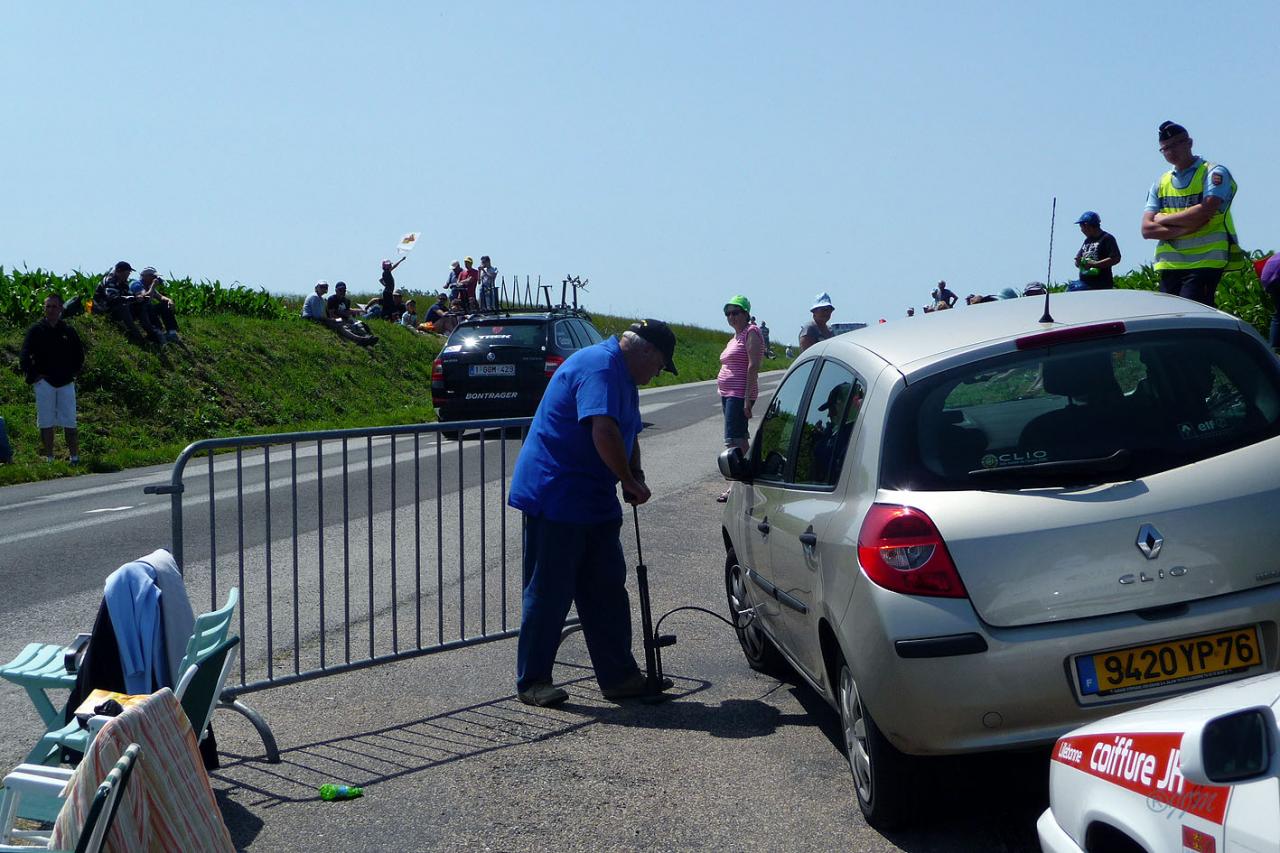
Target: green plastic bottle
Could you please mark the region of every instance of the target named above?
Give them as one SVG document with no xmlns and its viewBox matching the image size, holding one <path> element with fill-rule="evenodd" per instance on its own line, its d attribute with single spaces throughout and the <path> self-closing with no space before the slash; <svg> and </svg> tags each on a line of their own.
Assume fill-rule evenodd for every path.
<svg viewBox="0 0 1280 853">
<path fill-rule="evenodd" d="M 363 796 L 363 790 L 361 787 L 344 785 L 338 785 L 326 783 L 319 787 L 319 792 L 321 799 L 326 801 L 345 800 L 357 798 Z"/>
</svg>

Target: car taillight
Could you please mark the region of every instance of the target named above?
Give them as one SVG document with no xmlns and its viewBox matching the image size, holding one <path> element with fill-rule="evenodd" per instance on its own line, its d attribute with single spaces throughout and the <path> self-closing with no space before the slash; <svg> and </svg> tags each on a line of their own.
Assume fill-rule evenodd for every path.
<svg viewBox="0 0 1280 853">
<path fill-rule="evenodd" d="M 553 375 L 560 365 L 564 364 L 565 358 L 557 355 L 548 355 L 545 357 L 544 368 L 545 376 L 549 378 Z"/>
<path fill-rule="evenodd" d="M 911 595 L 964 598 L 967 593 L 941 536 L 931 519 L 923 512 L 912 507 L 881 504 L 874 504 L 865 518 L 858 537 L 858 557 L 863 570 L 873 582 L 887 589 Z"/>
<path fill-rule="evenodd" d="M 431 377 L 432 381 L 443 381 L 444 379 L 443 365 L 441 359 L 437 358 L 433 363 Z"/>
</svg>

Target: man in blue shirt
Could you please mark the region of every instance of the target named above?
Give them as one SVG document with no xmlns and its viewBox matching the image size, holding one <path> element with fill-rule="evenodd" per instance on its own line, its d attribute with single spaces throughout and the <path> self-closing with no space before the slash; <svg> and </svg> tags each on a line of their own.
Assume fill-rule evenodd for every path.
<svg viewBox="0 0 1280 853">
<path fill-rule="evenodd" d="M 630 606 L 625 586 L 626 569 L 620 539 L 622 512 L 615 490 L 620 481 L 627 502 L 642 505 L 650 496 L 641 467 L 637 436 L 641 429 L 637 387 L 652 381 L 663 368 L 674 374 L 675 335 L 664 322 L 649 319 L 634 324 L 621 335 L 575 352 L 556 371 L 540 404 L 514 470 L 508 503 L 525 514 L 522 621 L 517 653 L 517 694 L 522 703 L 546 707 L 564 702 L 569 694 L 552 684 L 552 668 L 569 606 L 575 604 L 602 695 L 612 701 L 644 694 L 647 683 L 631 651 Z"/>
</svg>

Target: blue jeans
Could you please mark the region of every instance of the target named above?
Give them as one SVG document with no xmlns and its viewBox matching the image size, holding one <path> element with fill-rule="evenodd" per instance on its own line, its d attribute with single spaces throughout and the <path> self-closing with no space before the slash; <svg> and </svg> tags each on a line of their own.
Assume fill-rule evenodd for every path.
<svg viewBox="0 0 1280 853">
<path fill-rule="evenodd" d="M 745 402 L 743 398 L 722 396 L 722 410 L 724 418 L 724 442 L 726 447 L 733 447 L 741 440 L 749 439 L 749 432 L 748 421 L 745 415 Z"/>
<path fill-rule="evenodd" d="M 625 587 L 626 569 L 619 537 L 622 520 L 591 524 L 560 522 L 526 515 L 524 535 L 523 596 L 522 618 L 517 650 L 517 691 L 524 691 L 540 683 L 552 683 L 552 669 L 570 604 L 575 604 L 597 680 L 603 689 L 616 687 L 639 670 L 631 649 L 630 601 Z"/>
</svg>

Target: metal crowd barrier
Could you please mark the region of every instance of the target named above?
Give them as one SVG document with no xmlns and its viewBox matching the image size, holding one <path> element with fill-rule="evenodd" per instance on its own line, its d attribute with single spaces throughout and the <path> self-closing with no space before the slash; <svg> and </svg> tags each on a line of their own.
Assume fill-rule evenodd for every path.
<svg viewBox="0 0 1280 853">
<path fill-rule="evenodd" d="M 522 570 L 522 522 L 520 513 L 506 506 L 509 474 L 531 419 L 518 418 L 207 439 L 190 444 L 176 459 L 168 484 L 147 486 L 146 493 L 170 495 L 172 550 L 194 602 L 205 592 L 212 610 L 219 607 L 231 585 L 239 587 L 239 673 L 230 675 L 221 703 L 249 718 L 262 738 L 269 762 L 280 761 L 275 739 L 267 722 L 238 697 L 255 691 L 518 635 Z"/>
</svg>

